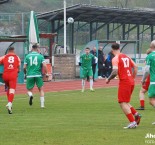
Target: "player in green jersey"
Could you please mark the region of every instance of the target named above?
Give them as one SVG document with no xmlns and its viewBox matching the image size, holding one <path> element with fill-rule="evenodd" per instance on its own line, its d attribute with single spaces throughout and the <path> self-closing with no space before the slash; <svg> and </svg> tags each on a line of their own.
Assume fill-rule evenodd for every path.
<svg viewBox="0 0 155 145">
<path fill-rule="evenodd" d="M 96 59 L 94 55 L 90 54 L 90 48 L 87 47 L 85 50 L 85 54 L 81 55 L 80 58 L 81 65 L 82 71 L 82 77 L 81 75 L 82 81 L 82 92 L 84 92 L 85 86 L 85 80 L 88 75 L 90 79 L 90 90 L 93 91 L 94 91 L 93 88 L 93 79 L 92 64 L 92 60 L 95 59 Z"/>
<path fill-rule="evenodd" d="M 150 48 L 152 52 L 146 57 L 146 64 L 143 77 L 142 80 L 142 84 L 144 84 L 147 76 L 150 74 L 150 85 L 148 91 L 149 101 L 152 106 L 155 107 L 155 40 L 151 42 L 150 47 Z M 155 124 L 154 122 L 153 124 Z"/>
<path fill-rule="evenodd" d="M 46 74 L 47 72 L 47 68 L 46 63 L 43 56 L 42 55 L 38 53 L 38 48 L 37 44 L 36 44 L 32 46 L 32 52 L 27 55 L 24 61 L 24 71 L 26 75 L 26 85 L 28 92 L 28 96 L 30 97 L 29 100 L 29 104 L 30 106 L 34 103 L 32 102 L 33 98 L 33 94 L 32 92 L 35 85 L 36 84 L 39 90 L 40 94 L 41 109 L 42 108 L 44 108 L 44 94 L 43 87 L 42 70 L 42 66 L 44 69 Z"/>
</svg>

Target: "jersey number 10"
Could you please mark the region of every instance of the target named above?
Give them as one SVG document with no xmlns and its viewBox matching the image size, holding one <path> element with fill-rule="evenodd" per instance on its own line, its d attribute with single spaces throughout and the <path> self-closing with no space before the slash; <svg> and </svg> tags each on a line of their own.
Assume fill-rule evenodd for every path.
<svg viewBox="0 0 155 145">
<path fill-rule="evenodd" d="M 29 57 L 30 61 L 30 66 L 35 65 L 37 66 L 38 65 L 38 61 L 37 56 L 33 57 L 31 57 L 33 56 Z"/>
</svg>

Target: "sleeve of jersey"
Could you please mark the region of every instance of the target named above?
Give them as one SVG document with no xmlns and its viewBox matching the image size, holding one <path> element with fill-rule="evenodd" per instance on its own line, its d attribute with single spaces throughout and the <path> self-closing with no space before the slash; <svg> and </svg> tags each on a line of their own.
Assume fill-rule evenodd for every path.
<svg viewBox="0 0 155 145">
<path fill-rule="evenodd" d="M 146 58 L 146 65 L 149 66 L 150 66 L 150 63 L 149 54 Z"/>
<path fill-rule="evenodd" d="M 113 69 L 118 69 L 118 57 L 116 56 L 112 59 L 112 63 Z"/>
</svg>

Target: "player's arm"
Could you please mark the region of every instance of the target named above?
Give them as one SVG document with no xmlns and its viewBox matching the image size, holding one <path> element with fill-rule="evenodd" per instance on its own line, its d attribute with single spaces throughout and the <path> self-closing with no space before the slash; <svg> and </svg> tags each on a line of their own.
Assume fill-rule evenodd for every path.
<svg viewBox="0 0 155 145">
<path fill-rule="evenodd" d="M 27 68 L 27 64 L 24 64 L 24 73 L 26 76 Z"/>
<path fill-rule="evenodd" d="M 133 70 L 133 75 L 132 73 L 133 77 L 134 78 L 135 78 L 137 74 L 138 70 L 138 67 L 135 62 L 131 59 Z"/>
<path fill-rule="evenodd" d="M 47 66 L 45 61 L 43 61 L 42 64 L 43 69 L 45 73 L 46 77 L 48 77 L 48 73 L 47 75 L 48 71 L 47 70 Z"/>
<path fill-rule="evenodd" d="M 147 77 L 150 73 L 150 61 L 148 55 L 146 58 L 146 63 L 143 74 L 141 82 L 142 82 L 143 85 Z"/>
<path fill-rule="evenodd" d="M 111 80 L 117 76 L 118 72 L 118 57 L 114 57 L 112 60 L 113 69 L 111 74 L 110 75 L 106 80 L 107 85 L 110 81 Z"/>
<path fill-rule="evenodd" d="M 98 63 L 98 59 L 95 55 L 94 57 L 96 65 Z"/>
<path fill-rule="evenodd" d="M 3 57 L 0 57 L 0 64 L 3 64 L 3 59 L 4 61 L 5 56 L 1 56 Z"/>
<path fill-rule="evenodd" d="M 24 61 L 24 68 L 23 66 L 25 76 L 26 76 L 27 70 L 27 56 Z"/>
<path fill-rule="evenodd" d="M 144 71 L 141 82 L 143 83 L 141 84 L 144 84 L 147 77 L 150 73 L 150 65 L 146 65 Z"/>
</svg>

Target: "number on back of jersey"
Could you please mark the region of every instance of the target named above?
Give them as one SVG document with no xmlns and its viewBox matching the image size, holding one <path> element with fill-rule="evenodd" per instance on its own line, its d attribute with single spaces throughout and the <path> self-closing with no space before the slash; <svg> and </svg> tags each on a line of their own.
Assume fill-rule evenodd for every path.
<svg viewBox="0 0 155 145">
<path fill-rule="evenodd" d="M 38 60 L 36 55 L 33 59 L 32 55 L 30 58 L 29 56 L 30 62 L 30 66 L 35 65 L 37 66 L 38 64 Z"/>
<path fill-rule="evenodd" d="M 128 68 L 129 66 L 129 58 L 121 58 L 124 64 L 124 68 Z"/>
<path fill-rule="evenodd" d="M 8 58 L 8 62 L 9 64 L 8 69 L 13 69 L 15 67 L 13 65 L 14 61 L 14 57 L 13 56 L 9 56 Z"/>
</svg>

